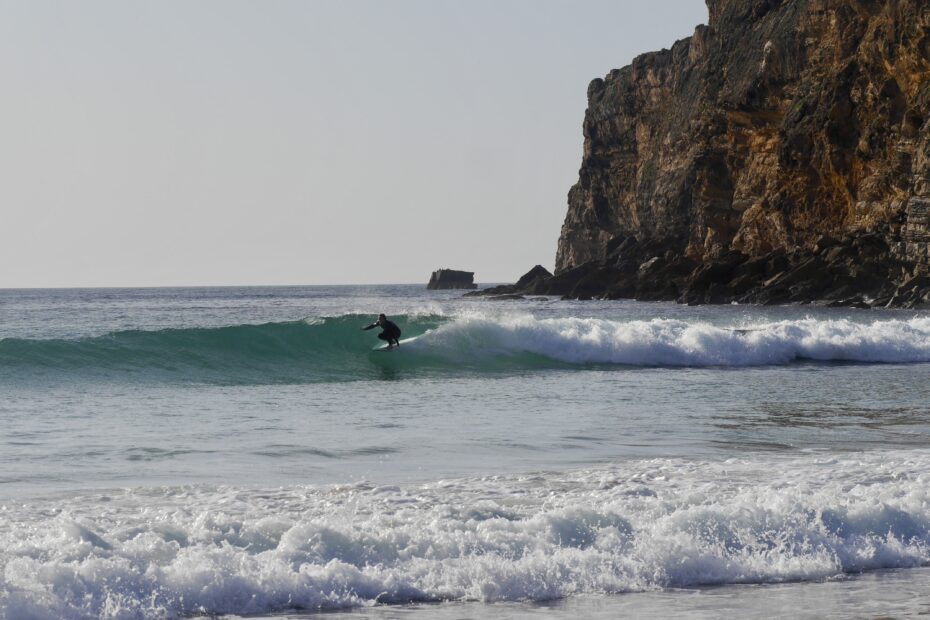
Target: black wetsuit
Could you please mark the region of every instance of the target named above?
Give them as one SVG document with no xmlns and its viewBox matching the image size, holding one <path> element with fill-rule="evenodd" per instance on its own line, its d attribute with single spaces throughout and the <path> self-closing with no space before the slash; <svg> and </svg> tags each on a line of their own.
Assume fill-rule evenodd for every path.
<svg viewBox="0 0 930 620">
<path fill-rule="evenodd" d="M 391 321 L 385 319 L 383 322 L 377 322 L 362 329 L 369 330 L 380 326 L 383 331 L 378 334 L 378 338 L 386 341 L 389 345 L 394 344 L 399 345 L 399 339 L 401 335 L 401 330 L 396 324 Z"/>
</svg>

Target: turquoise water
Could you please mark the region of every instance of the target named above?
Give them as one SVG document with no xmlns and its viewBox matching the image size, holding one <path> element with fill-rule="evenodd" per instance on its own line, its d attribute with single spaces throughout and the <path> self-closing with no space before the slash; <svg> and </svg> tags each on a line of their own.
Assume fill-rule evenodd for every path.
<svg viewBox="0 0 930 620">
<path fill-rule="evenodd" d="M 562 301 L 554 299 L 490 302 L 409 286 L 0 291 L 0 618 L 180 617 L 200 614 L 303 615 L 339 610 L 372 617 L 664 616 L 663 610 L 696 617 L 784 610 L 799 596 L 810 616 L 922 612 L 926 605 L 892 606 L 893 594 L 923 592 L 930 552 L 930 409 L 930 314 L 918 312 Z M 395 352 L 375 352 L 376 331 L 361 331 L 382 311 L 414 339 Z"/>
</svg>

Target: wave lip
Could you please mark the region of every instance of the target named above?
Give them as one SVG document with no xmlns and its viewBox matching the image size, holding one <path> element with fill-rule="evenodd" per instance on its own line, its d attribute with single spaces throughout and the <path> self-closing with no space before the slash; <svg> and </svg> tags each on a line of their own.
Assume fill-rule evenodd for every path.
<svg viewBox="0 0 930 620">
<path fill-rule="evenodd" d="M 674 587 L 818 580 L 875 569 L 913 567 L 930 564 L 929 452 L 912 451 L 897 457 L 878 453 L 843 459 L 807 456 L 758 462 L 737 459 L 707 462 L 657 458 L 573 472 L 448 480 L 412 487 L 380 487 L 368 484 L 264 490 L 196 487 L 139 490 L 7 507 L 0 529 L 0 617 L 141 617 L 343 608 L 380 603 L 449 600 L 480 601 L 538 601 L 584 594 L 616 594 Z"/>
</svg>

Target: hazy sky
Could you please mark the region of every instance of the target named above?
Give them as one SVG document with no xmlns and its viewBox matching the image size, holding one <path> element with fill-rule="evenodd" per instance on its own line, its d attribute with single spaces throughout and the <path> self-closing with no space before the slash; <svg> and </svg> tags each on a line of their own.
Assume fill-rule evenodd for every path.
<svg viewBox="0 0 930 620">
<path fill-rule="evenodd" d="M 476 271 L 479 282 L 512 281 L 538 262 L 551 269 L 569 188 L 575 182 L 582 152 L 582 125 L 588 81 L 630 62 L 637 53 L 668 47 L 707 19 L 703 0 L 396 0 L 286 1 L 0 0 L 0 228 L 0 287 L 376 283 L 425 282 L 434 268 L 449 267 Z"/>
</svg>

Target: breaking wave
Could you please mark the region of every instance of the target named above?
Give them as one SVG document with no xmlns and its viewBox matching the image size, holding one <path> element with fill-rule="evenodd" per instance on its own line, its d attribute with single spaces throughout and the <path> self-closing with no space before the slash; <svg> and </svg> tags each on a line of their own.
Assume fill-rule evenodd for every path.
<svg viewBox="0 0 930 620">
<path fill-rule="evenodd" d="M 817 580 L 874 569 L 915 567 L 930 563 L 930 454 L 919 450 L 838 458 L 812 455 L 780 459 L 708 461 L 650 459 L 572 472 L 446 480 L 413 486 L 377 486 L 361 483 L 340 486 L 251 489 L 228 487 L 155 488 L 22 502 L 3 507 L 0 522 L 0 618 L 132 618 L 224 614 L 255 614 L 422 601 L 540 601 L 582 594 L 613 594 L 673 587 Z"/>
<path fill-rule="evenodd" d="M 730 367 L 790 364 L 795 361 L 893 363 L 930 362 L 930 318 L 864 322 L 812 319 L 778 321 L 738 327 L 683 320 L 620 321 L 588 318 L 539 319 L 529 315 L 499 316 L 477 314 L 449 317 L 436 315 L 396 317 L 405 338 L 417 337 L 390 354 L 372 352 L 375 332 L 359 331 L 369 316 L 353 315 L 271 324 L 119 332 L 81 339 L 0 339 L 0 380 L 30 376 L 98 377 L 136 375 L 139 379 L 215 383 L 279 383 L 375 379 L 435 373 L 486 373 L 586 366 L 709 366 Z"/>
</svg>

